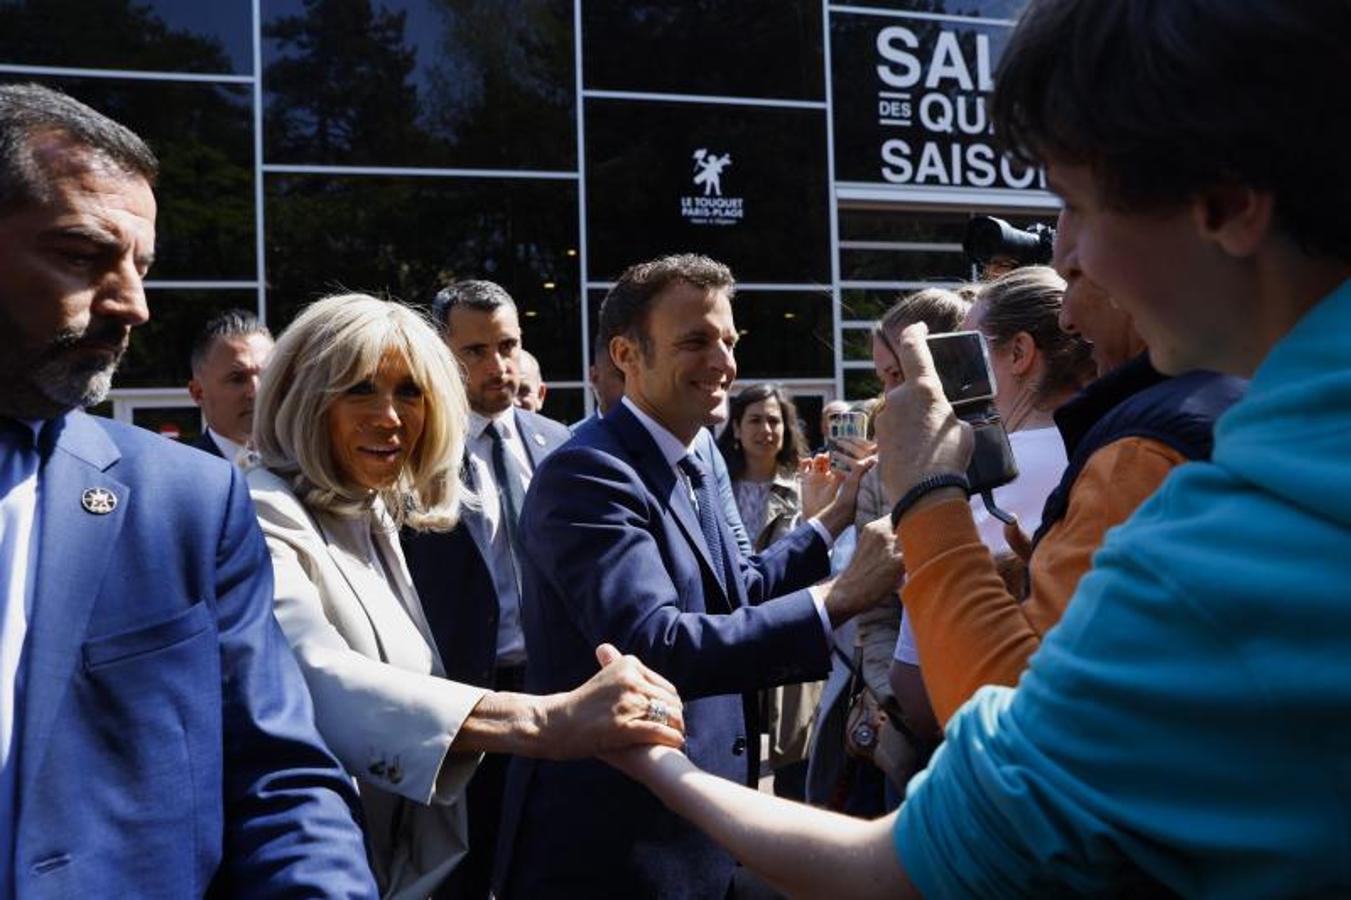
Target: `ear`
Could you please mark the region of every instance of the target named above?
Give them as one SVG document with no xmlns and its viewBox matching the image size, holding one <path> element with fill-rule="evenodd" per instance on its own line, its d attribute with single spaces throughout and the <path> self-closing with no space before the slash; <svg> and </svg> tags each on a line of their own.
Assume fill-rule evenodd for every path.
<svg viewBox="0 0 1351 900">
<path fill-rule="evenodd" d="M 1213 242 L 1229 256 L 1244 257 L 1252 255 L 1270 233 L 1274 217 L 1274 196 L 1270 193 L 1242 185 L 1221 185 L 1204 190 L 1193 202 L 1193 216 L 1198 232 L 1202 238 Z"/>
<path fill-rule="evenodd" d="M 1035 341 L 1028 332 L 1018 332 L 1006 344 L 1011 366 L 1011 370 L 1014 375 L 1024 375 L 1029 373 L 1032 368 L 1036 354 Z"/>
<path fill-rule="evenodd" d="M 541 405 L 543 404 L 548 392 L 547 384 L 541 383 L 538 392 L 539 397 L 538 398 Z"/>
<path fill-rule="evenodd" d="M 200 383 L 194 378 L 188 382 L 188 388 L 191 399 L 200 406 L 202 401 L 203 391 Z"/>
<path fill-rule="evenodd" d="M 637 341 L 624 335 L 617 335 L 611 338 L 609 348 L 612 360 L 619 369 L 625 374 L 626 378 L 635 377 L 641 368 L 641 349 Z"/>
</svg>

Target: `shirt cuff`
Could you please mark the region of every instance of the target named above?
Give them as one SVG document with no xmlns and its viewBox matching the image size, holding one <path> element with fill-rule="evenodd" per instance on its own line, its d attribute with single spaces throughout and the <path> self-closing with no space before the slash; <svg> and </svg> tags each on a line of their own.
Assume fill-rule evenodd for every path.
<svg viewBox="0 0 1351 900">
<path fill-rule="evenodd" d="M 826 607 L 824 599 L 813 594 L 811 596 L 823 626 L 823 632 L 827 646 L 829 652 L 834 639 L 834 633 Z"/>
<path fill-rule="evenodd" d="M 822 539 L 828 551 L 833 549 L 835 540 L 826 527 L 816 518 L 811 518 L 808 521 Z"/>
</svg>

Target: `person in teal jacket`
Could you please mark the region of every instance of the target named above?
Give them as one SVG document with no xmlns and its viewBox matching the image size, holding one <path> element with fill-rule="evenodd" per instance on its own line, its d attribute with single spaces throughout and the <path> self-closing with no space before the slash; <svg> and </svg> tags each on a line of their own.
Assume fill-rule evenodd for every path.
<svg viewBox="0 0 1351 900">
<path fill-rule="evenodd" d="M 1049 632 L 1017 688 L 983 687 L 953 718 L 928 770 L 913 781 L 899 814 L 873 822 L 851 820 L 715 783 L 674 751 L 639 751 L 612 759 L 786 893 L 805 896 L 902 897 L 1186 896 L 1223 898 L 1351 895 L 1351 240 L 1351 178 L 1343 143 L 1327 131 L 1351 110 L 1351 82 L 1343 72 L 1351 4 L 1200 0 L 1033 0 L 1009 40 L 997 80 L 992 116 L 1006 144 L 1046 165 L 1048 184 L 1065 202 L 1061 233 L 1064 275 L 1096 282 L 1132 316 L 1158 370 L 1171 374 L 1204 368 L 1252 378 L 1248 394 L 1219 421 L 1211 462 L 1181 465 L 1128 522 L 1110 532 L 1057 628 Z M 914 533 L 923 508 L 967 500 L 952 478 L 965 471 L 972 438 L 952 415 L 918 327 L 905 331 L 899 349 L 906 382 L 888 394 L 878 421 L 880 463 L 911 585 L 924 578 L 927 564 Z"/>
</svg>

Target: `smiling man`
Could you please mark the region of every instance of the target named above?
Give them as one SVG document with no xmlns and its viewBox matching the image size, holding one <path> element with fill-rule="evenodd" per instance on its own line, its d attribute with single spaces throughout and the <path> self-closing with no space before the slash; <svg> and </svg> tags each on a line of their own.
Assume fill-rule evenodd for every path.
<svg viewBox="0 0 1351 900">
<path fill-rule="evenodd" d="M 607 297 L 600 316 L 613 358 L 624 374 L 624 396 L 614 410 L 579 427 L 574 439 L 538 467 L 521 520 L 524 587 L 523 621 L 530 664 L 527 681 L 532 690 L 550 692 L 590 667 L 581 650 L 599 636 L 637 655 L 680 686 L 692 759 L 709 771 L 743 784 L 758 776 L 756 690 L 821 677 L 828 671 L 830 627 L 883 598 L 895 585 L 899 570 L 884 526 L 865 533 L 853 567 L 832 586 L 807 587 L 829 574 L 828 545 L 851 521 L 862 465 L 832 506 L 758 557 L 742 558 L 727 527 L 707 467 L 693 450 L 701 429 L 717 420 L 736 371 L 731 272 L 706 256 L 664 257 L 626 270 Z M 518 760 L 513 766 L 507 798 L 519 802 L 509 857 L 502 861 L 502 898 L 577 897 L 722 898 L 732 885 L 733 858 L 657 804 L 651 795 L 599 761 L 557 762 Z"/>
</svg>

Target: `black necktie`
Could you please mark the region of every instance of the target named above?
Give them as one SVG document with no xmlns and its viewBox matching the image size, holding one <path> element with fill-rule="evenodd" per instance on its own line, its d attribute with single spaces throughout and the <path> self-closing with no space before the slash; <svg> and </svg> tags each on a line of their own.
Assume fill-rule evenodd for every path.
<svg viewBox="0 0 1351 900">
<path fill-rule="evenodd" d="M 688 479 L 695 497 L 699 522 L 703 533 L 715 574 L 720 585 L 726 590 L 726 554 L 718 521 L 719 508 L 714 496 L 710 479 L 701 461 L 691 453 L 680 460 L 678 466 Z"/>
<path fill-rule="evenodd" d="M 512 455 L 507 452 L 504 440 L 495 423 L 490 422 L 484 432 L 492 442 L 491 457 L 494 479 L 496 481 L 508 540 L 514 558 L 518 550 L 517 529 L 522 500 L 520 470 Z"/>
</svg>

